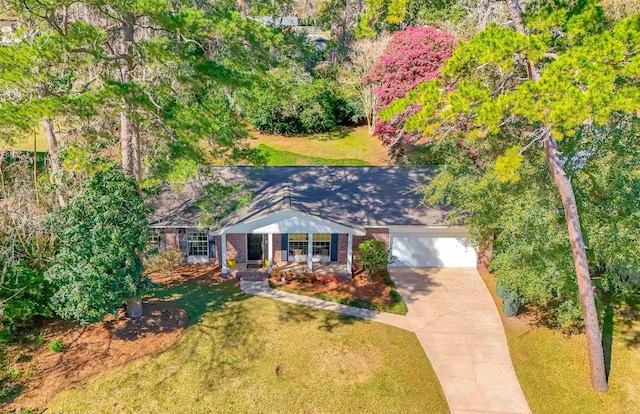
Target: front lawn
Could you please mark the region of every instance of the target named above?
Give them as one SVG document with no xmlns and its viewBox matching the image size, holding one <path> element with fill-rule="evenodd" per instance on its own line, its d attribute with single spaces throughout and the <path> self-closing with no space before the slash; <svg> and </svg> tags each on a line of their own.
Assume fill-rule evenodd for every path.
<svg viewBox="0 0 640 414">
<path fill-rule="evenodd" d="M 303 295 L 355 307 L 402 315 L 406 315 L 408 308 L 395 288 L 395 285 L 386 271 L 376 273 L 368 281 L 362 273 L 349 282 L 332 281 L 322 282 L 305 279 L 288 277 L 286 282 L 282 283 L 277 275 L 269 280 L 269 284 L 272 288 L 295 294 Z"/>
<path fill-rule="evenodd" d="M 501 313 L 514 367 L 530 407 L 534 413 L 626 413 L 637 412 L 640 405 L 640 387 L 637 382 L 640 377 L 640 323 L 635 316 L 635 321 L 617 321 L 613 334 L 609 383 L 610 390 L 606 393 L 599 393 L 592 391 L 589 380 L 589 366 L 587 356 L 586 339 L 583 334 L 564 335 L 561 331 L 538 325 L 530 325 L 534 320 L 527 314 L 512 318 L 507 318 Z M 495 295 L 495 277 L 485 272 L 481 273 L 497 304 L 501 310 L 502 301 Z"/>
<path fill-rule="evenodd" d="M 257 412 L 264 413 L 298 412 L 317 413 L 441 413 L 449 411 L 437 379 L 414 333 L 385 325 L 323 311 L 243 294 L 234 282 L 222 282 L 192 295 L 188 287 L 175 286 L 161 291 L 161 296 L 192 305 L 186 308 L 190 318 L 198 322 L 187 329 L 181 338 L 166 350 L 133 362 L 95 377 L 87 383 L 61 393 L 49 403 L 49 412 L 56 413 L 114 412 L 193 413 L 212 412 L 239 413 Z"/>
</svg>

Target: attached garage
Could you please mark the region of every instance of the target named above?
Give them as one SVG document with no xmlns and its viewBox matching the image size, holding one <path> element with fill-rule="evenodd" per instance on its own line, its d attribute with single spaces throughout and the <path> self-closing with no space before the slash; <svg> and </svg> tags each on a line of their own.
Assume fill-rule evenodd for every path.
<svg viewBox="0 0 640 414">
<path fill-rule="evenodd" d="M 402 228 L 390 229 L 390 240 L 392 252 L 396 258 L 395 267 L 437 267 L 460 268 L 475 268 L 477 263 L 477 254 L 475 250 L 468 242 L 467 234 L 463 229 L 455 228 L 429 228 L 414 226 L 403 226 Z"/>
</svg>

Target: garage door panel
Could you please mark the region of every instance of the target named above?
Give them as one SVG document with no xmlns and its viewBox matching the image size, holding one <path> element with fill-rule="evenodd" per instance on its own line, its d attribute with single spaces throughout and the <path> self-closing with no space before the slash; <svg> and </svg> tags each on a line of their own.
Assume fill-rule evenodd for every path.
<svg viewBox="0 0 640 414">
<path fill-rule="evenodd" d="M 457 237 L 435 237 L 419 233 L 400 233 L 391 235 L 392 253 L 397 258 L 393 266 L 436 267 L 475 267 L 477 262 L 477 256 L 475 250 L 468 243 L 466 239 Z"/>
</svg>

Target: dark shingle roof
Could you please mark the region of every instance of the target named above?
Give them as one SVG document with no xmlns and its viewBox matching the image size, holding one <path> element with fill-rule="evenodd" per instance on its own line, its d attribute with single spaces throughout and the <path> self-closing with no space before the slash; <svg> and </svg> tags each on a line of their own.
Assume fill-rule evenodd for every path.
<svg viewBox="0 0 640 414">
<path fill-rule="evenodd" d="M 413 190 L 427 182 L 433 177 L 434 171 L 431 167 L 412 168 L 390 167 L 266 167 L 261 169 L 252 167 L 213 167 L 210 174 L 200 176 L 186 184 L 179 193 L 172 193 L 168 187 L 160 194 L 149 199 L 148 203 L 154 211 L 149 221 L 154 226 L 200 226 L 206 214 L 196 204 L 206 193 L 204 188 L 207 183 L 218 181 L 227 185 L 240 185 L 252 191 L 253 197 L 249 203 L 220 219 L 218 227 L 223 227 L 261 216 L 288 207 L 328 220 L 349 226 L 428 225 L 446 225 L 446 208 L 421 205 L 422 196 Z"/>
</svg>

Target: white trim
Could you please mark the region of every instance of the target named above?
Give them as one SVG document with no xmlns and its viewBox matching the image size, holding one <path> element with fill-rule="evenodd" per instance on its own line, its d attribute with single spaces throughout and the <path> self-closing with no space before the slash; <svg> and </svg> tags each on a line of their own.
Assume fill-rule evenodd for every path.
<svg viewBox="0 0 640 414">
<path fill-rule="evenodd" d="M 265 234 L 272 233 L 347 233 L 362 236 L 367 233 L 361 228 L 355 228 L 347 226 L 290 208 L 286 208 L 256 219 L 238 223 L 215 231 L 216 235 L 227 233 L 261 233 Z"/>
<path fill-rule="evenodd" d="M 271 273 L 272 269 L 273 256 L 273 252 L 272 248 L 273 244 L 273 233 L 269 233 L 268 236 L 268 273 Z"/>
<path fill-rule="evenodd" d="M 313 237 L 313 233 L 308 233 L 308 243 L 307 264 L 307 271 L 308 273 L 312 273 L 313 255 L 312 256 Z"/>
<path fill-rule="evenodd" d="M 448 237 L 453 237 L 457 236 L 462 237 L 468 237 L 468 228 L 461 226 L 388 226 L 389 234 L 394 233 L 418 233 L 437 236 L 438 235 L 442 235 Z"/>
<path fill-rule="evenodd" d="M 221 264 L 221 269 L 222 267 L 221 273 L 224 274 L 228 273 L 227 265 L 226 244 L 226 234 L 223 233 L 221 236 L 221 256 L 220 260 Z"/>
</svg>

